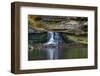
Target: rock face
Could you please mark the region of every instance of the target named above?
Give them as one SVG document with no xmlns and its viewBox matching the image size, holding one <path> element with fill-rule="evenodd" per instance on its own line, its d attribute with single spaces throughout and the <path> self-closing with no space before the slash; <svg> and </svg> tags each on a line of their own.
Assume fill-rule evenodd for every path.
<svg viewBox="0 0 100 76">
<path fill-rule="evenodd" d="M 87 17 L 70 17 L 56 16 L 39 16 L 29 15 L 28 18 L 28 23 L 30 24 L 27 24 L 35 30 L 44 31 L 60 31 L 61 32 L 69 30 L 82 30 L 81 27 L 85 26 L 83 25 L 88 26 L 88 22 Z"/>
</svg>

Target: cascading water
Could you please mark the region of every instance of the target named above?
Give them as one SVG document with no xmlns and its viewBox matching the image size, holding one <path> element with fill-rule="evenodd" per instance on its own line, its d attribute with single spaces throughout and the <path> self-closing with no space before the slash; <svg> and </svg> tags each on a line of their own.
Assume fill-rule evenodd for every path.
<svg viewBox="0 0 100 76">
<path fill-rule="evenodd" d="M 48 42 L 45 44 L 56 44 L 54 37 L 54 32 L 48 32 Z"/>
<path fill-rule="evenodd" d="M 47 47 L 47 55 L 48 59 L 52 60 L 53 59 L 58 59 L 58 45 L 61 41 L 62 43 L 62 40 L 58 32 L 54 32 L 50 31 L 49 33 L 48 31 L 48 41 L 44 44 L 48 46 L 48 45 L 52 45 L 53 46 L 54 44 L 54 47 Z"/>
<path fill-rule="evenodd" d="M 48 45 L 51 44 L 57 45 L 59 42 L 62 42 L 62 39 L 60 37 L 58 32 L 48 32 L 48 40 L 46 44 Z"/>
</svg>

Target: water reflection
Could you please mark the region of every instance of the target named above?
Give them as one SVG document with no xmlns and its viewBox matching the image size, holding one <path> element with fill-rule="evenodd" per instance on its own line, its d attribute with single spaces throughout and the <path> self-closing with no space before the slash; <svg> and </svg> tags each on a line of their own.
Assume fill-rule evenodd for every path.
<svg viewBox="0 0 100 76">
<path fill-rule="evenodd" d="M 47 58 L 51 60 L 56 59 L 60 58 L 59 57 L 58 54 L 59 56 L 58 51 L 58 47 L 54 47 L 56 48 L 47 48 L 46 50 L 47 54 Z"/>
<path fill-rule="evenodd" d="M 70 59 L 83 58 L 87 58 L 88 54 L 87 51 L 88 53 L 87 48 L 88 47 L 70 47 L 72 46 L 68 47 L 57 47 L 53 46 L 55 47 L 47 46 L 49 47 L 41 48 L 42 49 L 35 48 L 34 50 L 30 51 L 28 51 L 28 60 L 50 60 L 63 59 Z"/>
<path fill-rule="evenodd" d="M 47 57 L 48 59 L 52 60 L 52 59 L 58 59 L 59 56 L 58 56 L 58 44 L 59 44 L 59 42 L 61 42 L 62 41 L 59 35 L 59 33 L 58 32 L 52 32 L 52 31 L 48 32 L 48 36 L 47 37 L 48 38 L 48 41 L 45 43 L 46 46 L 49 46 L 49 47 L 46 48 Z M 50 45 L 50 46 L 49 46 Z"/>
<path fill-rule="evenodd" d="M 81 44 L 73 43 L 75 44 L 69 44 L 69 46 L 66 42 L 65 44 L 61 37 L 59 32 L 48 32 L 47 36 L 48 38 L 47 37 L 47 42 L 42 44 L 34 44 L 32 47 L 32 51 L 30 48 L 28 52 L 29 52 L 28 55 L 28 59 L 31 60 L 48 60 L 63 59 L 72 59 L 75 58 L 73 59 L 78 58 L 87 58 L 88 55 L 87 50 L 87 45 L 85 46 Z"/>
</svg>

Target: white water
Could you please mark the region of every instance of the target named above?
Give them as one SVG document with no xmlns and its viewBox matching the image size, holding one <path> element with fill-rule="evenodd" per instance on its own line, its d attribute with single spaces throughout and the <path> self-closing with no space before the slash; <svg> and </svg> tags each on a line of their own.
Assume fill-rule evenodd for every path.
<svg viewBox="0 0 100 76">
<path fill-rule="evenodd" d="M 62 39 L 60 37 L 58 32 L 54 32 L 50 31 L 52 32 L 48 32 L 48 41 L 44 44 L 48 45 L 52 44 L 53 45 L 57 45 L 54 47 L 48 47 L 47 50 L 47 55 L 48 59 L 52 60 L 53 59 L 58 59 L 58 45 L 60 41 L 61 43 Z"/>
<path fill-rule="evenodd" d="M 48 42 L 46 43 L 47 45 L 52 44 L 56 44 L 56 46 L 59 42 L 59 38 L 60 39 L 59 33 L 55 32 L 48 32 Z"/>
<path fill-rule="evenodd" d="M 49 39 L 47 43 L 45 44 L 56 44 L 54 37 L 54 32 L 48 32 L 48 39 Z"/>
<path fill-rule="evenodd" d="M 58 59 L 59 55 L 58 57 L 58 48 L 48 48 L 47 51 L 47 55 L 48 59 L 52 60 L 53 59 Z"/>
</svg>

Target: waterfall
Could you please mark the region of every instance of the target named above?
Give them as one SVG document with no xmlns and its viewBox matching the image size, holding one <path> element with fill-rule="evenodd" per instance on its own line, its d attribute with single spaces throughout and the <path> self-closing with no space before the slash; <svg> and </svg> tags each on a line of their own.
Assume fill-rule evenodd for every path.
<svg viewBox="0 0 100 76">
<path fill-rule="evenodd" d="M 48 36 L 47 39 L 48 37 L 48 42 L 45 44 L 56 44 L 56 42 L 54 38 L 54 32 L 48 32 Z"/>
<path fill-rule="evenodd" d="M 52 45 L 49 47 L 46 48 L 46 51 L 47 51 L 47 58 L 51 60 L 53 59 L 58 59 L 59 56 L 58 56 L 58 51 L 59 49 L 58 49 L 58 45 L 60 42 L 62 42 L 62 38 L 60 37 L 60 33 L 59 32 L 53 32 L 53 31 L 50 31 L 48 32 L 47 39 L 49 40 L 45 43 L 46 46 L 48 46 L 48 45 Z M 53 45 L 54 45 L 54 46 Z M 52 46 L 53 46 L 53 47 Z"/>
<path fill-rule="evenodd" d="M 58 32 L 54 32 L 50 31 L 49 33 L 48 31 L 48 38 L 47 36 L 48 40 L 46 43 L 47 45 L 52 44 L 56 45 L 60 42 L 62 41 L 60 37 Z"/>
</svg>

